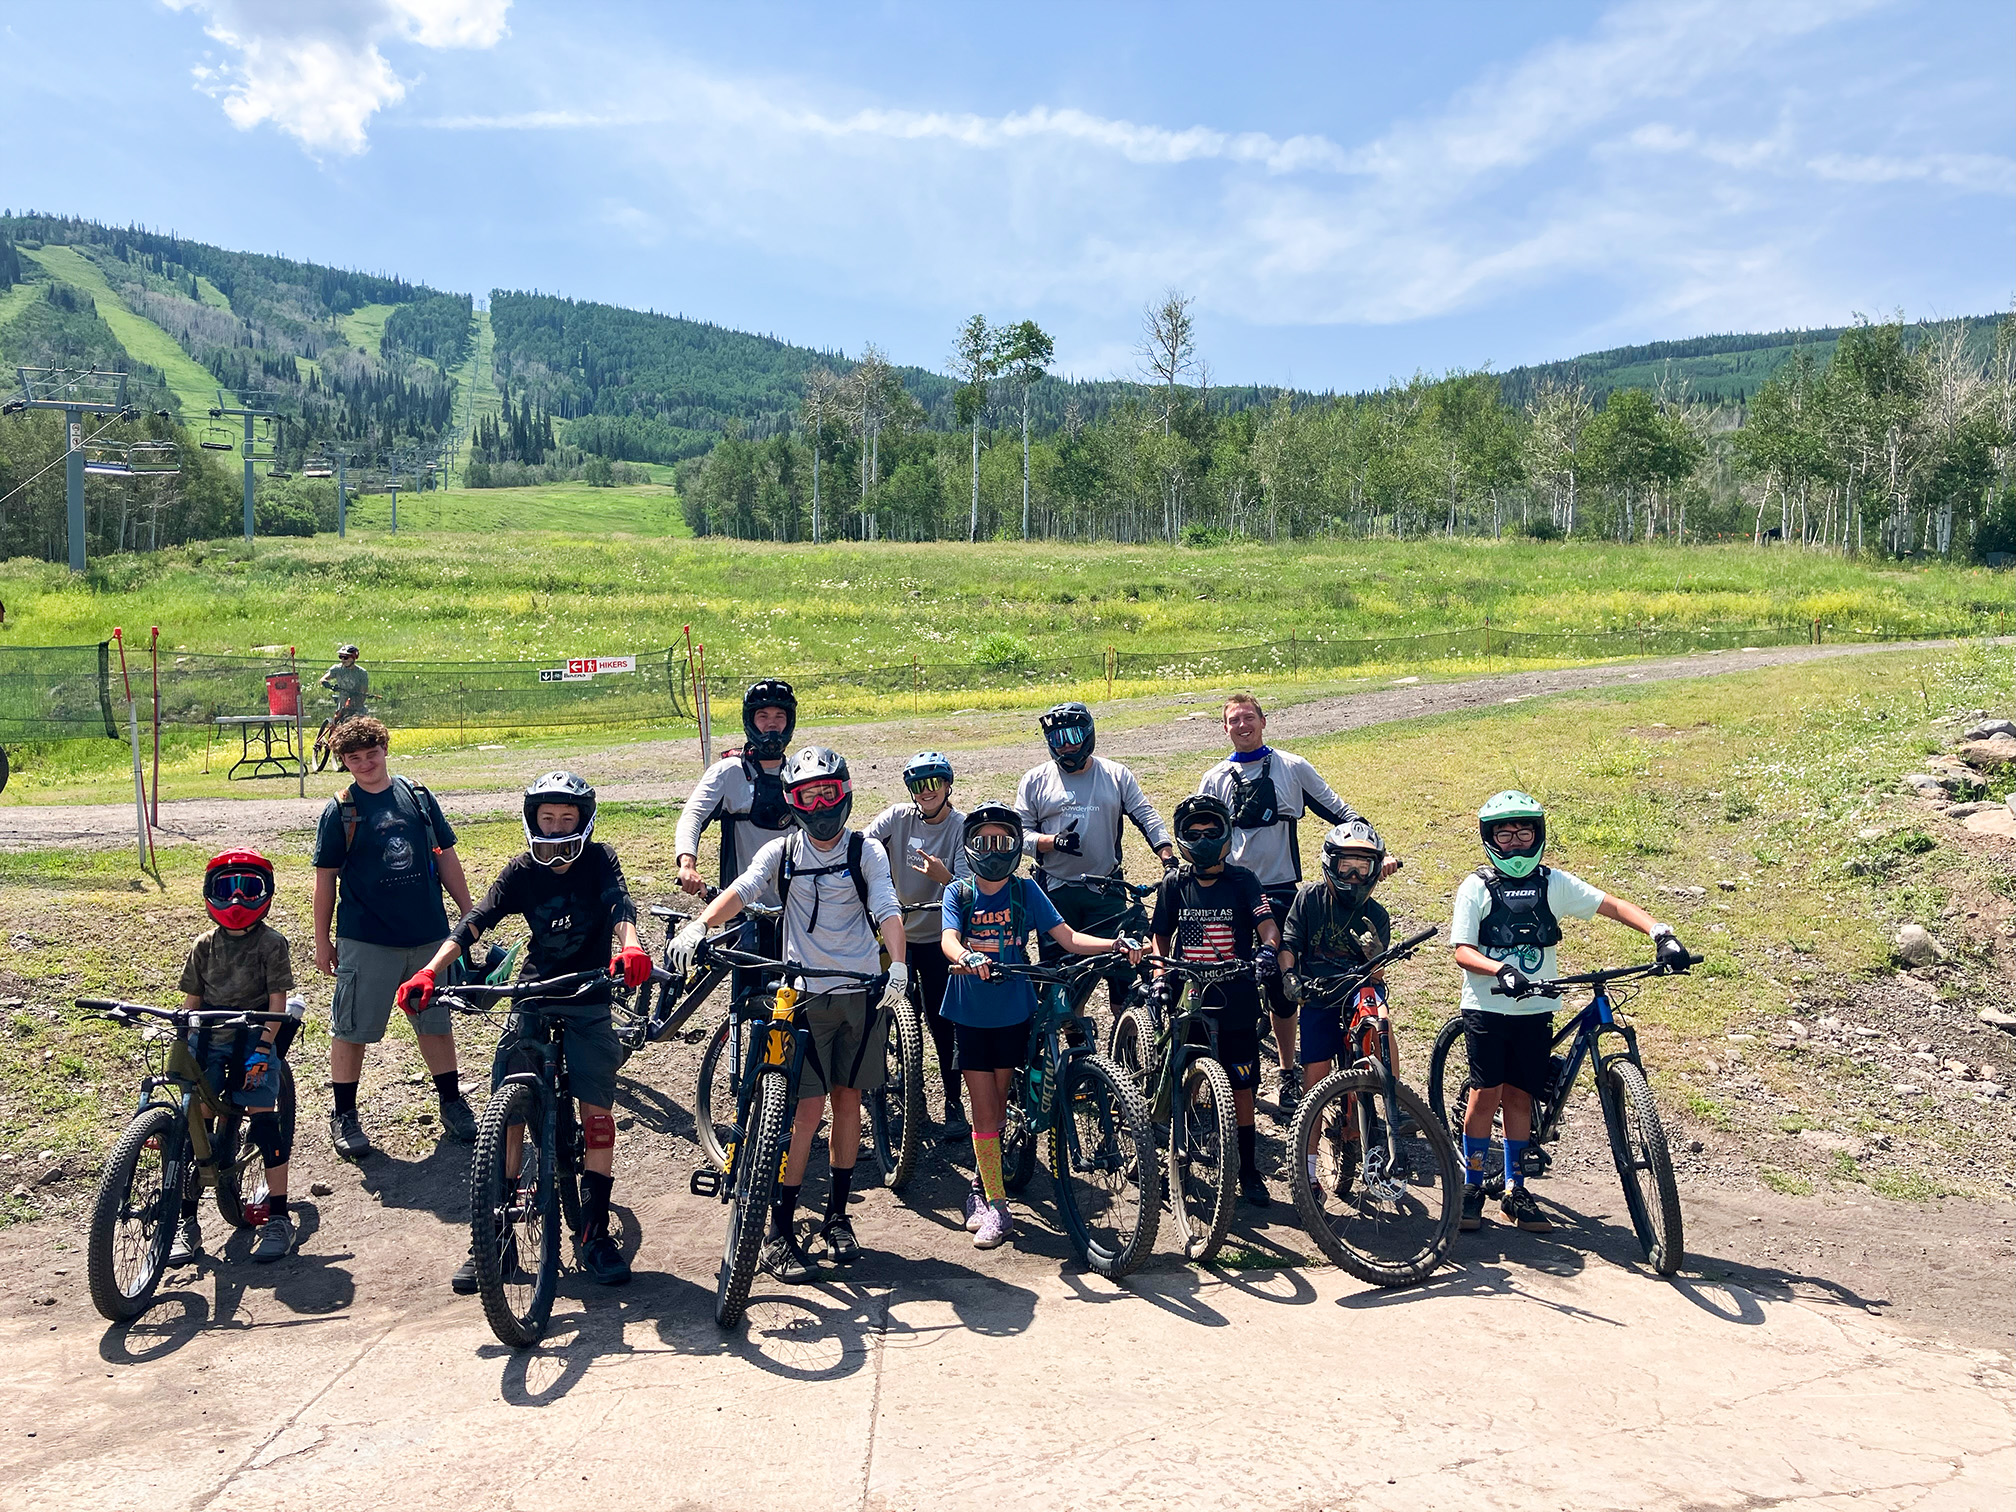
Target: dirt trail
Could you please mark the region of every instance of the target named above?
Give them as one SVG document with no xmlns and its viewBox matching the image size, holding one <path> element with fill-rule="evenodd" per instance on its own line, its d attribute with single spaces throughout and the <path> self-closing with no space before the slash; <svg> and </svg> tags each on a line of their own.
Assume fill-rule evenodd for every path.
<svg viewBox="0 0 2016 1512">
<path fill-rule="evenodd" d="M 1726 674 L 1839 657 L 1952 647 L 1957 641 L 1929 641 L 1782 647 L 1703 653 L 1589 667 L 1508 673 L 1443 684 L 1404 679 L 1380 690 L 1311 699 L 1270 714 L 1270 739 L 1289 743 L 1371 725 L 1492 706 L 1555 694 Z M 902 759 L 923 742 L 955 754 L 964 780 L 1017 777 L 1038 755 L 1028 713 L 973 713 L 818 727 L 819 739 L 845 751 L 870 794 L 896 785 L 885 765 Z M 170 799 L 162 804 L 158 845 L 204 845 L 228 840 L 257 846 L 311 828 L 340 777 L 326 774 L 310 779 L 311 797 Z M 1215 709 L 1198 707 L 1194 698 L 1158 698 L 1119 706 L 1101 720 L 1101 754 L 1152 766 L 1166 759 L 1224 748 Z M 37 805 L 0 803 L 0 851 L 119 848 L 133 843 L 133 810 L 129 804 Z M 627 744 L 582 759 L 605 801 L 683 801 L 698 771 L 698 741 L 691 738 Z M 431 785 L 452 818 L 515 810 L 522 787 L 510 782 L 524 762 L 505 753 L 494 760 L 499 786 Z"/>
</svg>

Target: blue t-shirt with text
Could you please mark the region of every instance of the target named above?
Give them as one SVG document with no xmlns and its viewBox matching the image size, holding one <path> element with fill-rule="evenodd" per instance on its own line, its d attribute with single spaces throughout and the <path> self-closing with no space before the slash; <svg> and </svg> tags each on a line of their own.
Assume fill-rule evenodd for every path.
<svg viewBox="0 0 2016 1512">
<path fill-rule="evenodd" d="M 1008 965 L 1027 962 L 1026 941 L 1015 936 L 1011 893 L 1017 889 L 1024 925 L 1043 938 L 1064 921 L 1047 896 L 1025 878 L 1015 877 L 991 894 L 976 882 L 971 911 L 961 915 L 962 886 L 947 886 L 941 908 L 941 928 L 957 932 L 967 948 Z M 1032 985 L 1024 979 L 983 981 L 971 974 L 951 975 L 941 1011 L 949 1021 L 974 1027 L 1007 1027 L 1031 1019 L 1037 1001 Z"/>
</svg>

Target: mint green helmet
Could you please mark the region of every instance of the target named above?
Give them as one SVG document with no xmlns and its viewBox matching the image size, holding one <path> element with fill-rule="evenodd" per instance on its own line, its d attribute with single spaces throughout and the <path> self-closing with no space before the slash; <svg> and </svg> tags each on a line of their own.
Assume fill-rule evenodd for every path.
<svg viewBox="0 0 2016 1512">
<path fill-rule="evenodd" d="M 1546 848 L 1546 825 L 1544 809 L 1538 801 L 1523 792 L 1508 790 L 1493 795 L 1478 811 L 1479 828 L 1484 848 L 1497 870 L 1505 876 L 1516 879 L 1528 877 L 1540 864 Z M 1501 851 L 1493 842 L 1492 833 L 1494 826 L 1508 820 L 1532 820 L 1536 836 L 1531 846 L 1518 852 Z"/>
</svg>

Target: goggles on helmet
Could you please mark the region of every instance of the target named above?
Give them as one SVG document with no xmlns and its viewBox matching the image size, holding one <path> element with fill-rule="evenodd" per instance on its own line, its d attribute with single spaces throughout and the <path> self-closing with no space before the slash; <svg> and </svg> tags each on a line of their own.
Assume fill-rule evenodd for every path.
<svg viewBox="0 0 2016 1512">
<path fill-rule="evenodd" d="M 590 835 L 585 831 L 567 836 L 535 836 L 528 841 L 529 852 L 536 863 L 547 866 L 572 863 L 580 857 Z"/>
<path fill-rule="evenodd" d="M 266 901 L 272 893 L 268 879 L 258 871 L 221 871 L 211 874 L 205 884 L 205 895 L 208 901 L 220 907 L 241 906 L 256 906 Z"/>
<path fill-rule="evenodd" d="M 1343 885 L 1363 884 L 1372 881 L 1377 868 L 1377 860 L 1372 854 L 1332 854 L 1326 861 L 1325 869 L 1330 878 Z"/>
<path fill-rule="evenodd" d="M 981 831 L 973 834 L 966 842 L 967 849 L 984 854 L 1005 853 L 1019 853 L 1020 845 L 1017 837 L 1010 833 Z"/>
<path fill-rule="evenodd" d="M 1052 727 L 1045 732 L 1048 744 L 1053 751 L 1071 751 L 1083 746 L 1092 738 L 1091 725 L 1082 723 L 1072 723 Z"/>
<path fill-rule="evenodd" d="M 839 806 L 847 800 L 851 792 L 851 781 L 830 778 L 805 782 L 789 790 L 787 796 L 791 806 L 803 812 L 810 813 Z"/>
</svg>

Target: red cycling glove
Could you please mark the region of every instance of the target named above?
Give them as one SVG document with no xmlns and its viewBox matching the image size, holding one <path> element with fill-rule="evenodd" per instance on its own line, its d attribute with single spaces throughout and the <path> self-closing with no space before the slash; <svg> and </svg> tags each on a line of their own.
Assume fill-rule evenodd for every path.
<svg viewBox="0 0 2016 1512">
<path fill-rule="evenodd" d="M 620 975 L 626 987 L 635 988 L 641 986 L 650 978 L 653 968 L 653 963 L 649 953 L 639 946 L 625 946 L 610 962 L 610 975 Z"/>
<path fill-rule="evenodd" d="M 397 989 L 395 1000 L 408 1015 L 416 1015 L 429 1007 L 437 985 L 433 968 L 422 968 Z"/>
</svg>

